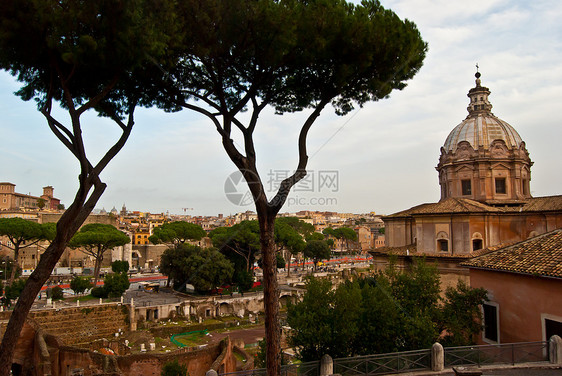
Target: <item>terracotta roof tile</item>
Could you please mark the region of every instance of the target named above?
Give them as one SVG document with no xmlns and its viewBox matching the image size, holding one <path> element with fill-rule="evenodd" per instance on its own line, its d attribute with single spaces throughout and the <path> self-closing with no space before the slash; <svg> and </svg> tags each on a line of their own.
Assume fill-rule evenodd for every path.
<svg viewBox="0 0 562 376">
<path fill-rule="evenodd" d="M 447 258 L 468 259 L 495 251 L 499 246 L 482 249 L 468 253 L 453 253 L 453 254 L 446 252 L 431 252 L 417 251 L 415 244 L 409 244 L 411 245 L 396 247 L 382 247 L 374 249 L 368 252 L 373 256 L 378 255 L 392 255 L 424 257 L 441 258 Z"/>
<path fill-rule="evenodd" d="M 433 214 L 466 213 L 500 213 L 550 211 L 562 211 L 562 195 L 551 196 L 532 198 L 521 201 L 522 206 L 493 206 L 470 199 L 458 198 L 449 198 L 436 203 L 425 203 L 400 212 L 385 216 L 383 218 L 388 218 L 409 216 Z"/>
<path fill-rule="evenodd" d="M 527 240 L 508 246 L 502 247 L 485 255 L 478 257 L 466 262 L 461 263 L 461 265 L 470 267 L 512 272 L 560 278 L 562 278 L 562 229 L 558 229 L 551 232 L 537 236 Z"/>
</svg>

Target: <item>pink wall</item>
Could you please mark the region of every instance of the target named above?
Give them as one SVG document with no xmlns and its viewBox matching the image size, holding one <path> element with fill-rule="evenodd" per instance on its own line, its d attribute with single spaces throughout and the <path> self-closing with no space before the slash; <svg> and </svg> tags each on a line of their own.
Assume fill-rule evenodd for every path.
<svg viewBox="0 0 562 376">
<path fill-rule="evenodd" d="M 543 325 L 544 317 L 562 321 L 562 280 L 530 276 L 512 273 L 490 271 L 474 269 L 470 269 L 470 283 L 472 287 L 482 287 L 487 290 L 490 301 L 499 305 L 499 319 L 500 343 L 536 341 L 546 341 Z M 481 336 L 478 342 L 483 342 Z"/>
</svg>

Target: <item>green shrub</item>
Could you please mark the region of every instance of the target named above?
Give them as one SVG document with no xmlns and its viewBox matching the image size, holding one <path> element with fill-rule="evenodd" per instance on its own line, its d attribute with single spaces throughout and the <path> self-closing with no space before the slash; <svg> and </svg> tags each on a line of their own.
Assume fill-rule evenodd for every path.
<svg viewBox="0 0 562 376">
<path fill-rule="evenodd" d="M 51 293 L 51 298 L 54 300 L 62 300 L 64 297 L 63 290 L 60 286 L 56 286 L 52 288 Z"/>
<path fill-rule="evenodd" d="M 6 298 L 6 303 L 17 298 L 18 298 L 21 293 L 26 282 L 26 280 L 24 279 L 17 279 L 13 281 L 11 285 L 7 285 L 4 289 L 4 293 Z"/>
<path fill-rule="evenodd" d="M 101 287 L 96 287 L 92 288 L 91 293 L 92 296 L 98 298 L 107 298 L 108 296 L 108 294 L 104 287 L 99 286 Z"/>
<path fill-rule="evenodd" d="M 161 376 L 186 376 L 187 374 L 187 366 L 181 364 L 176 360 L 168 362 L 167 362 L 162 369 Z"/>
<path fill-rule="evenodd" d="M 129 288 L 130 284 L 128 277 L 126 273 L 117 273 L 108 275 L 104 279 L 104 288 L 106 292 L 109 297 L 119 297 Z"/>
<path fill-rule="evenodd" d="M 77 277 L 74 277 L 70 283 L 70 288 L 77 294 L 81 294 L 85 292 L 88 289 L 92 287 L 92 282 L 91 284 L 88 278 L 76 276 Z"/>
<path fill-rule="evenodd" d="M 115 273 L 127 273 L 129 269 L 129 265 L 128 261 L 120 261 L 118 260 L 111 263 L 111 265 L 112 271 Z"/>
</svg>

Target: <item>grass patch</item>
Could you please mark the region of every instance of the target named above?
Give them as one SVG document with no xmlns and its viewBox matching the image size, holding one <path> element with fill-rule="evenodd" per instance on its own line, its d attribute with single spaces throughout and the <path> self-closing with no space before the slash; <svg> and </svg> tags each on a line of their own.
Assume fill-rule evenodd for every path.
<svg viewBox="0 0 562 376">
<path fill-rule="evenodd" d="M 237 352 L 233 352 L 234 355 L 237 360 L 243 363 L 247 361 L 247 359 L 241 354 Z"/>
<path fill-rule="evenodd" d="M 172 340 L 173 344 L 176 341 L 185 347 L 194 347 L 199 345 L 205 342 L 204 340 L 207 332 L 205 331 L 193 331 L 195 332 L 190 332 L 177 335 L 173 335 Z"/>
<path fill-rule="evenodd" d="M 71 298 L 72 303 L 73 302 L 80 301 L 82 302 L 94 300 L 98 300 L 100 298 L 96 298 L 91 295 L 86 295 L 82 296 L 76 297 Z"/>
</svg>

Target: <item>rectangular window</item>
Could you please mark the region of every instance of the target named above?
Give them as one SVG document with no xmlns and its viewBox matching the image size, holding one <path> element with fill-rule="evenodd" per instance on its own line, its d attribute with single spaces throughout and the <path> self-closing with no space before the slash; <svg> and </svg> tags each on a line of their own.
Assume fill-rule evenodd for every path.
<svg viewBox="0 0 562 376">
<path fill-rule="evenodd" d="M 550 319 L 546 319 L 545 317 L 545 324 L 546 340 L 548 340 L 554 335 L 562 336 L 562 322 L 557 321 Z"/>
<path fill-rule="evenodd" d="M 471 180 L 463 180 L 461 181 L 462 187 L 462 195 L 470 195 L 472 194 L 471 189 Z"/>
<path fill-rule="evenodd" d="M 479 250 L 482 249 L 482 240 L 480 239 L 473 239 L 472 244 L 473 242 L 473 251 Z"/>
<path fill-rule="evenodd" d="M 484 303 L 483 306 L 484 328 L 484 339 L 490 341 L 498 343 L 499 336 L 498 319 L 498 308 L 497 306 Z"/>
<path fill-rule="evenodd" d="M 439 239 L 438 242 L 439 250 L 443 252 L 448 252 L 448 241 L 444 239 Z"/>
<path fill-rule="evenodd" d="M 495 190 L 497 194 L 506 194 L 506 179 L 504 178 L 496 178 L 495 181 Z"/>
</svg>

